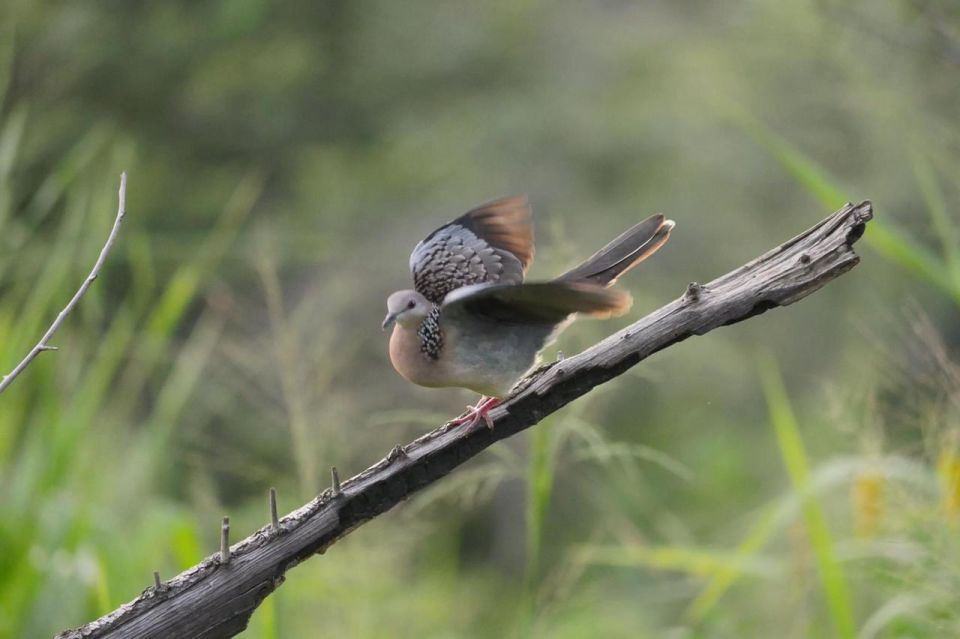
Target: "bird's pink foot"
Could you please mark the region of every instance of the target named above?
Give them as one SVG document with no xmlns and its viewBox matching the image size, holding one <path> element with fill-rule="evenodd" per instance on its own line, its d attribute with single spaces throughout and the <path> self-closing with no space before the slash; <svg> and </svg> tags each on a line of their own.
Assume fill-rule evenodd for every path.
<svg viewBox="0 0 960 639">
<path fill-rule="evenodd" d="M 471 429 L 477 425 L 482 420 L 486 424 L 487 428 L 492 430 L 495 427 L 493 421 L 489 414 L 490 411 L 501 403 L 500 398 L 481 396 L 480 401 L 474 406 L 468 406 L 468 412 L 461 416 L 448 422 L 450 427 L 466 425 Z"/>
</svg>

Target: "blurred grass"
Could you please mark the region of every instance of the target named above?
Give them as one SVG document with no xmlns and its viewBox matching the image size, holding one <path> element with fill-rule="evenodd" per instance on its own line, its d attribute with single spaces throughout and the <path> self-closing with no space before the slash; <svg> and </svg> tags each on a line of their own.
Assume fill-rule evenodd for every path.
<svg viewBox="0 0 960 639">
<path fill-rule="evenodd" d="M 955 61 L 957 10 L 947 1 L 608 5 L 387 3 L 219 2 L 191 6 L 40 2 L 0 5 L 0 365 L 9 370 L 42 333 L 88 269 L 112 220 L 119 170 L 130 171 L 129 219 L 103 274 L 58 337 L 59 352 L 44 354 L 0 400 L 0 637 L 48 636 L 127 602 L 150 583 L 153 569 L 167 579 L 217 549 L 219 516 L 229 512 L 240 536 L 266 522 L 265 490 L 276 485 L 284 511 L 315 495 L 330 464 L 349 475 L 459 410 L 467 395 L 414 389 L 390 371 L 378 325 L 385 293 L 409 285 L 404 266 L 411 245 L 442 220 L 492 196 L 527 191 L 538 213 L 539 252 L 534 277 L 550 277 L 655 209 L 679 221 L 669 247 L 621 283 L 635 295 L 637 316 L 675 296 L 685 283 L 723 272 L 808 225 L 811 198 L 829 213 L 853 195 L 874 198 L 877 214 L 864 239 L 874 259 L 802 304 L 670 349 L 516 439 L 506 442 L 296 570 L 252 618 L 246 637 L 662 637 L 960 637 L 957 438 L 960 409 L 956 316 L 960 295 Z M 616 322 L 582 322 L 557 347 L 572 353 L 611 332 Z M 944 344 L 931 347 L 898 308 L 912 296 Z M 780 372 L 768 360 L 758 376 L 748 352 L 775 343 Z M 728 128 L 731 103 L 744 112 Z"/>
<path fill-rule="evenodd" d="M 0 636 L 34 636 L 50 622 L 37 614 L 36 604 L 67 592 L 60 572 L 89 584 L 91 614 L 104 614 L 130 595 L 130 583 L 138 583 L 128 568 L 139 552 L 127 542 L 122 552 L 103 553 L 88 546 L 100 534 L 96 504 L 126 494 L 130 499 L 152 482 L 167 455 L 169 434 L 187 404 L 222 329 L 223 321 L 200 318 L 189 328 L 177 358 L 166 359 L 174 344 L 180 342 L 184 317 L 230 240 L 215 231 L 198 259 L 176 271 L 154 305 L 111 299 L 116 311 L 104 307 L 108 297 L 98 290 L 114 278 L 104 277 L 83 300 L 78 322 L 102 333 L 96 342 L 77 341 L 75 328 L 58 336 L 62 350 L 43 356 L 25 372 L 23 384 L 14 384 L 0 403 L 0 452 L 7 490 L 2 501 L 4 561 L 0 561 L 0 596 L 5 602 L 0 613 Z M 4 211 L 0 233 L 13 242 L 9 258 L 34 249 L 39 236 L 25 231 L 23 225 L 56 225 L 40 261 L 9 259 L 4 262 L 5 301 L 19 312 L 0 317 L 0 365 L 9 370 L 48 326 L 96 256 L 96 243 L 104 238 L 108 212 L 115 207 L 115 171 L 104 171 L 101 165 L 113 167 L 110 137 L 101 128 L 79 142 L 27 198 L 16 190 L 17 182 L 7 177 L 9 201 L 23 200 L 27 217 L 14 218 Z M 191 524 L 182 509 L 174 509 L 171 516 L 152 523 L 175 535 L 171 550 L 180 557 L 175 569 L 185 568 L 200 558 Z M 2 150 L 4 175 L 9 176 L 17 160 L 25 111 L 17 111 L 4 128 Z M 118 483 L 99 472 L 105 460 L 96 452 L 101 445 L 110 450 L 124 440 L 126 455 L 114 462 L 114 471 L 125 479 Z M 139 255 L 132 280 L 143 286 L 136 295 L 148 293 L 157 277 L 148 253 Z M 147 411 L 141 402 L 144 386 L 161 363 L 170 364 Z M 228 207 L 225 229 L 234 234 L 238 216 L 250 210 L 250 194 Z M 69 497 L 81 486 L 93 499 L 80 503 Z M 51 529 L 50 516 L 65 508 L 70 514 Z M 136 223 L 124 227 L 121 246 L 137 233 Z M 49 557 L 43 548 L 63 548 L 74 548 L 72 557 L 59 550 Z M 127 423 L 141 422 L 145 429 L 129 433 Z M 126 539 L 137 539 L 136 530 L 117 530 Z M 141 537 L 140 553 L 154 544 Z"/>
<path fill-rule="evenodd" d="M 954 222 L 946 212 L 936 177 L 924 156 L 914 151 L 912 165 L 920 190 L 921 196 L 931 218 L 942 247 L 941 256 L 920 245 L 906 230 L 897 227 L 883 216 L 883 211 L 875 211 L 875 218 L 868 227 L 864 238 L 867 244 L 885 258 L 905 269 L 921 280 L 940 289 L 960 305 L 960 277 L 958 273 L 958 255 L 960 244 Z M 775 160 L 813 197 L 828 210 L 836 210 L 851 200 L 820 166 L 800 150 L 756 120 L 744 120 L 743 128 L 768 151 Z"/>
<path fill-rule="evenodd" d="M 822 506 L 814 495 L 810 494 L 809 462 L 794 414 L 775 361 L 769 355 L 761 360 L 761 379 L 770 413 L 770 418 L 776 432 L 778 446 L 794 490 L 803 495 L 803 517 L 809 541 L 816 557 L 822 586 L 837 637 L 855 637 L 855 614 L 844 571 L 837 558 L 833 541 Z"/>
<path fill-rule="evenodd" d="M 548 418 L 528 435 L 530 450 L 528 465 L 527 487 L 526 540 L 526 558 L 525 575 L 528 595 L 532 598 L 531 590 L 538 581 L 540 576 L 541 548 L 545 532 L 547 512 L 554 486 L 556 457 L 552 443 L 553 437 L 553 420 Z"/>
<path fill-rule="evenodd" d="M 759 553 L 776 531 L 777 514 L 781 509 L 772 508 L 763 513 L 744 539 L 736 548 L 733 558 L 727 565 L 720 566 L 709 574 L 709 580 L 698 596 L 693 600 L 687 614 L 695 621 L 702 621 L 717 604 L 725 592 L 740 578 L 744 571 L 741 566 Z"/>
</svg>

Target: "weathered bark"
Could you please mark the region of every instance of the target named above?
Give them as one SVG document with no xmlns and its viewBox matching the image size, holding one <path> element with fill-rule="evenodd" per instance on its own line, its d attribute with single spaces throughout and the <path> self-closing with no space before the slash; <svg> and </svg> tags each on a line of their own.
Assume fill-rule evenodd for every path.
<svg viewBox="0 0 960 639">
<path fill-rule="evenodd" d="M 692 283 L 679 298 L 579 354 L 540 369 L 509 400 L 492 412 L 496 427 L 492 430 L 437 429 L 403 447 L 396 447 L 386 458 L 354 477 L 325 491 L 316 499 L 281 519 L 278 532 L 268 525 L 232 547 L 229 562 L 223 566 L 219 553 L 163 584 L 148 587 L 137 599 L 81 628 L 60 633 L 59 638 L 101 637 L 122 638 L 178 637 L 182 639 L 232 637 L 245 628 L 252 612 L 284 579 L 285 571 L 325 549 L 360 525 L 386 511 L 416 491 L 436 481 L 495 442 L 527 428 L 598 385 L 612 379 L 655 352 L 683 340 L 799 300 L 855 266 L 860 260 L 851 247 L 860 237 L 873 214 L 870 202 L 848 205 L 804 233 L 739 268 L 703 286 Z"/>
</svg>

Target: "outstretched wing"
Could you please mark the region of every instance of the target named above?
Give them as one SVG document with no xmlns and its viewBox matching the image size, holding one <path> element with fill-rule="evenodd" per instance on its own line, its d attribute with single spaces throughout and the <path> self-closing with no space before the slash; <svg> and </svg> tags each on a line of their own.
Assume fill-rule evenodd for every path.
<svg viewBox="0 0 960 639">
<path fill-rule="evenodd" d="M 447 296 L 441 308 L 441 317 L 455 318 L 468 317 L 509 324 L 539 324 L 552 325 L 559 324 L 575 312 L 599 317 L 619 316 L 628 310 L 632 302 L 631 296 L 625 291 L 609 288 L 589 282 L 552 281 L 539 283 L 473 286 L 456 291 Z"/>
<path fill-rule="evenodd" d="M 463 286 L 478 284 L 513 284 L 522 282 L 526 271 L 532 261 L 534 253 L 533 227 L 531 211 L 526 196 L 516 196 L 495 200 L 472 210 L 436 230 L 416 246 L 410 258 L 410 268 L 413 274 L 415 289 L 435 304 L 440 304 L 448 293 Z"/>
</svg>

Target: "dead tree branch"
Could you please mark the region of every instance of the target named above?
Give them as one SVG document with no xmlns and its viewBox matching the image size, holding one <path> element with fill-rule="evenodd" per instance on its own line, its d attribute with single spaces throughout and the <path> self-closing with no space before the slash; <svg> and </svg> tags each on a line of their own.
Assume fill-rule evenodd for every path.
<svg viewBox="0 0 960 639">
<path fill-rule="evenodd" d="M 111 231 L 90 273 L 65 307 L 59 313 L 54 321 L 38 342 L 18 365 L 7 375 L 0 380 L 0 394 L 4 391 L 27 367 L 42 352 L 58 350 L 48 342 L 61 326 L 66 318 L 72 311 L 97 277 L 115 241 L 125 214 L 126 180 L 126 172 L 121 174 L 118 211 Z"/>
<path fill-rule="evenodd" d="M 243 630 L 256 607 L 283 582 L 287 570 L 317 553 L 323 553 L 332 543 L 443 476 L 496 442 L 527 428 L 598 385 L 614 378 L 653 353 L 693 336 L 758 315 L 772 308 L 788 305 L 810 294 L 856 265 L 859 259 L 852 249 L 873 214 L 870 202 L 846 206 L 806 232 L 737 269 L 705 285 L 691 284 L 681 297 L 581 353 L 538 370 L 506 403 L 492 412 L 496 429 L 465 430 L 440 428 L 402 447 L 397 445 L 383 460 L 341 484 L 334 470 L 332 486 L 308 504 L 280 519 L 278 529 L 270 523 L 224 552 L 216 554 L 165 583 L 148 587 L 138 598 L 115 611 L 76 630 L 61 632 L 59 639 L 78 639 L 82 637 L 138 638 L 169 637 L 209 639 L 231 637 Z"/>
</svg>

